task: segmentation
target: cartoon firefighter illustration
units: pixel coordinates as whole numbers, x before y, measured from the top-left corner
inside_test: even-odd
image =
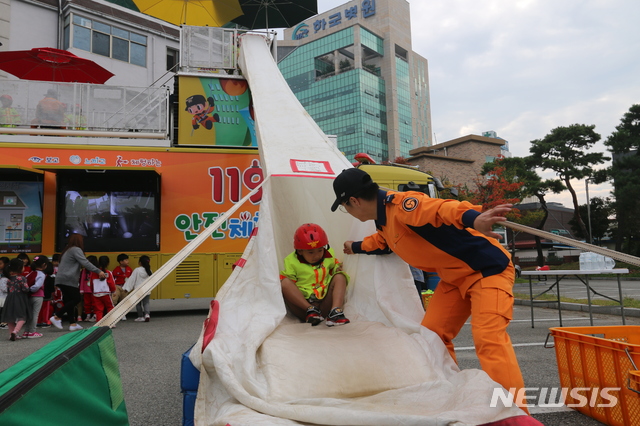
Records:
[[[199,128],[201,124],[208,130],[212,130],[214,122],[219,122],[219,115],[216,113],[211,114],[215,109],[214,101],[213,97],[208,97],[207,99],[202,95],[192,95],[186,99],[186,108],[185,110],[192,114],[192,125],[194,130]]]

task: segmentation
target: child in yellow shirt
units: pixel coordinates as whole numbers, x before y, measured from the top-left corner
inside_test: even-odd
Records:
[[[326,319],[326,326],[333,326],[346,324],[350,322],[345,316],[343,310],[344,300],[349,277],[341,268],[341,264],[335,256],[335,252],[328,245],[328,238],[325,232],[319,225],[308,223],[299,227],[294,234],[294,251],[284,259],[284,269],[280,273],[281,285],[285,303],[291,312],[302,321],[316,326]]]

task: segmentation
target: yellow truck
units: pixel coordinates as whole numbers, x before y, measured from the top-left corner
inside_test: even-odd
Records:
[[[356,156],[359,164],[355,165],[369,174],[376,183],[382,187],[399,191],[419,191],[428,195],[433,198],[438,198],[441,192],[447,190],[456,198],[458,192],[453,188],[445,188],[440,180],[425,172],[419,170],[411,166],[398,164],[373,164],[367,161],[364,162]],[[434,273],[424,273],[425,282],[422,290],[434,290],[440,278]]]
[[[410,190],[423,192],[433,198],[438,198],[443,191],[448,191],[455,197],[457,197],[457,192],[455,188],[445,188],[439,179],[412,166],[399,164],[376,164],[361,162],[356,166],[368,173],[376,183],[383,187],[394,190],[402,191],[406,191]]]

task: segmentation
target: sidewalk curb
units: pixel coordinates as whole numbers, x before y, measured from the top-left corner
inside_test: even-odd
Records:
[[[621,311],[620,306],[602,306],[592,305],[591,308],[592,313],[598,314],[613,315],[621,316]],[[560,306],[562,310],[586,312],[587,314],[589,311],[589,307],[585,304],[572,303],[564,302],[560,302]],[[558,302],[548,301],[533,301],[534,307],[538,307],[554,309],[558,310]],[[640,309],[636,308],[624,308],[625,317],[640,317]],[[513,303],[516,305],[531,306],[532,302],[529,300],[515,298]]]

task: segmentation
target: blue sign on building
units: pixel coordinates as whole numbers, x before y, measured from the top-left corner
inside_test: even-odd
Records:
[[[358,6],[356,5],[344,9],[344,21],[343,20],[343,13],[340,11],[329,16],[328,20],[324,18],[315,20],[312,25],[313,25],[314,34],[327,29],[341,25],[345,21],[357,18],[358,14]],[[375,0],[362,0],[360,6],[360,13],[363,18],[368,18],[375,15]],[[308,37],[310,26],[305,23],[301,23],[294,29],[292,37],[293,40],[299,40]]]

